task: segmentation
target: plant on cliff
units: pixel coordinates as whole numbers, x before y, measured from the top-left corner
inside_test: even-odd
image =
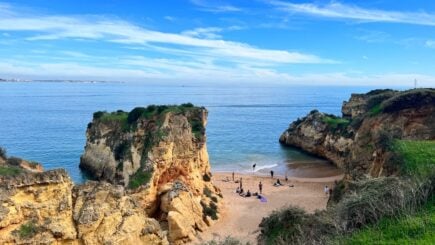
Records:
[[[30,221],[26,223],[21,225],[17,231],[16,231],[18,235],[21,239],[27,239],[31,238],[36,235],[39,231],[39,227],[36,226],[34,222],[35,221]]]
[[[200,245],[250,245],[250,242],[244,243],[240,241],[235,238],[231,237],[227,237],[223,240],[214,240],[203,243]]]
[[[327,124],[330,128],[334,130],[339,129],[343,129],[347,126],[349,125],[350,121],[347,119],[342,118],[331,115],[325,115],[322,119],[323,122]]]
[[[211,202],[210,205],[207,205],[205,202],[201,201],[200,203],[203,209],[203,215],[204,217],[208,216],[213,220],[217,220],[218,218],[217,213],[218,213],[217,209],[217,205],[215,203]]]
[[[144,170],[139,169],[136,173],[131,176],[130,175],[130,179],[128,187],[132,189],[135,189],[149,182],[152,176],[152,173],[147,171],[142,171]]]
[[[14,166],[10,166],[6,167],[4,166],[0,166],[0,176],[15,176],[20,174],[21,172],[22,174],[22,169],[19,168]]]
[[[0,158],[7,159],[7,153],[6,149],[5,149],[1,147],[0,148]]]

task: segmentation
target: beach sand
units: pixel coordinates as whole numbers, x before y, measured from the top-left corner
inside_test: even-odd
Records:
[[[273,180],[270,176],[260,175],[256,173],[242,175],[242,174],[235,173],[236,179],[243,178],[243,187],[245,191],[249,190],[253,193],[258,191],[259,180],[263,182],[263,196],[267,197],[267,202],[262,202],[256,197],[251,197],[247,198],[239,196],[235,191],[239,184],[232,181],[232,173],[215,172],[213,175],[213,183],[222,190],[223,198],[223,207],[220,214],[220,219],[205,231],[199,235],[196,241],[191,244],[200,244],[207,241],[214,240],[222,240],[229,236],[236,238],[244,242],[251,242],[251,244],[256,244],[256,238],[260,232],[259,225],[263,217],[267,216],[273,211],[289,205],[293,205],[298,206],[311,213],[317,210],[321,210],[326,208],[328,197],[323,191],[324,185],[333,186],[335,181],[342,179],[343,175],[339,175],[330,177],[314,178],[303,178],[289,177],[288,182],[285,182],[283,176],[276,176]],[[279,177],[284,186],[276,187],[273,186],[277,177]],[[229,178],[229,182],[223,181]],[[294,185],[294,187],[289,187],[289,185]]]

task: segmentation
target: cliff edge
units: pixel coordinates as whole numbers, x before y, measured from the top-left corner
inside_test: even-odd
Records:
[[[392,159],[394,155],[390,153],[395,140],[435,140],[435,132],[435,89],[416,89],[401,92],[392,90],[375,90],[365,94],[352,94],[350,100],[343,103],[342,110],[342,118],[313,110],[307,116],[292,123],[289,127],[281,136],[279,140],[282,144],[300,148],[310,153],[326,158],[344,170],[347,178],[356,179],[364,177],[373,177],[397,175],[400,171],[400,166]]]

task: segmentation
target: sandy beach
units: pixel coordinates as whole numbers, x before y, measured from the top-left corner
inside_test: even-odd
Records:
[[[328,197],[324,194],[323,189],[325,185],[333,186],[334,181],[342,178],[344,176],[340,175],[330,177],[312,178],[305,178],[289,177],[288,182],[284,181],[284,176],[277,176],[273,179],[269,176],[259,175],[258,173],[246,174],[235,174],[236,180],[243,178],[243,187],[245,191],[258,192],[258,185],[261,180],[263,184],[263,194],[266,198],[268,202],[262,202],[256,197],[241,197],[235,191],[239,184],[232,181],[232,173],[220,172],[215,172],[213,175],[213,181],[216,186],[220,188],[224,197],[223,202],[223,206],[220,219],[203,233],[199,235],[197,240],[191,244],[200,244],[203,242],[213,240],[223,240],[226,236],[231,236],[245,242],[250,242],[255,244],[256,238],[260,231],[258,226],[263,218],[273,211],[289,205],[299,206],[308,212],[312,212],[326,208]],[[272,184],[276,182],[276,178],[280,178],[283,186],[275,187]]]

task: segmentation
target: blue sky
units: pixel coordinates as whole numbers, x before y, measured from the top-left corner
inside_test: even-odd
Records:
[[[391,0],[356,1],[343,0],[337,1],[308,0],[300,1],[272,0],[216,1],[198,0],[144,1],[113,0],[75,1],[37,0],[27,1],[0,1],[0,77],[31,79],[87,79],[147,82],[174,82],[184,84],[190,82],[314,84],[335,85],[399,85],[410,86],[416,78],[421,86],[435,86],[435,2],[424,0],[395,1]]]

